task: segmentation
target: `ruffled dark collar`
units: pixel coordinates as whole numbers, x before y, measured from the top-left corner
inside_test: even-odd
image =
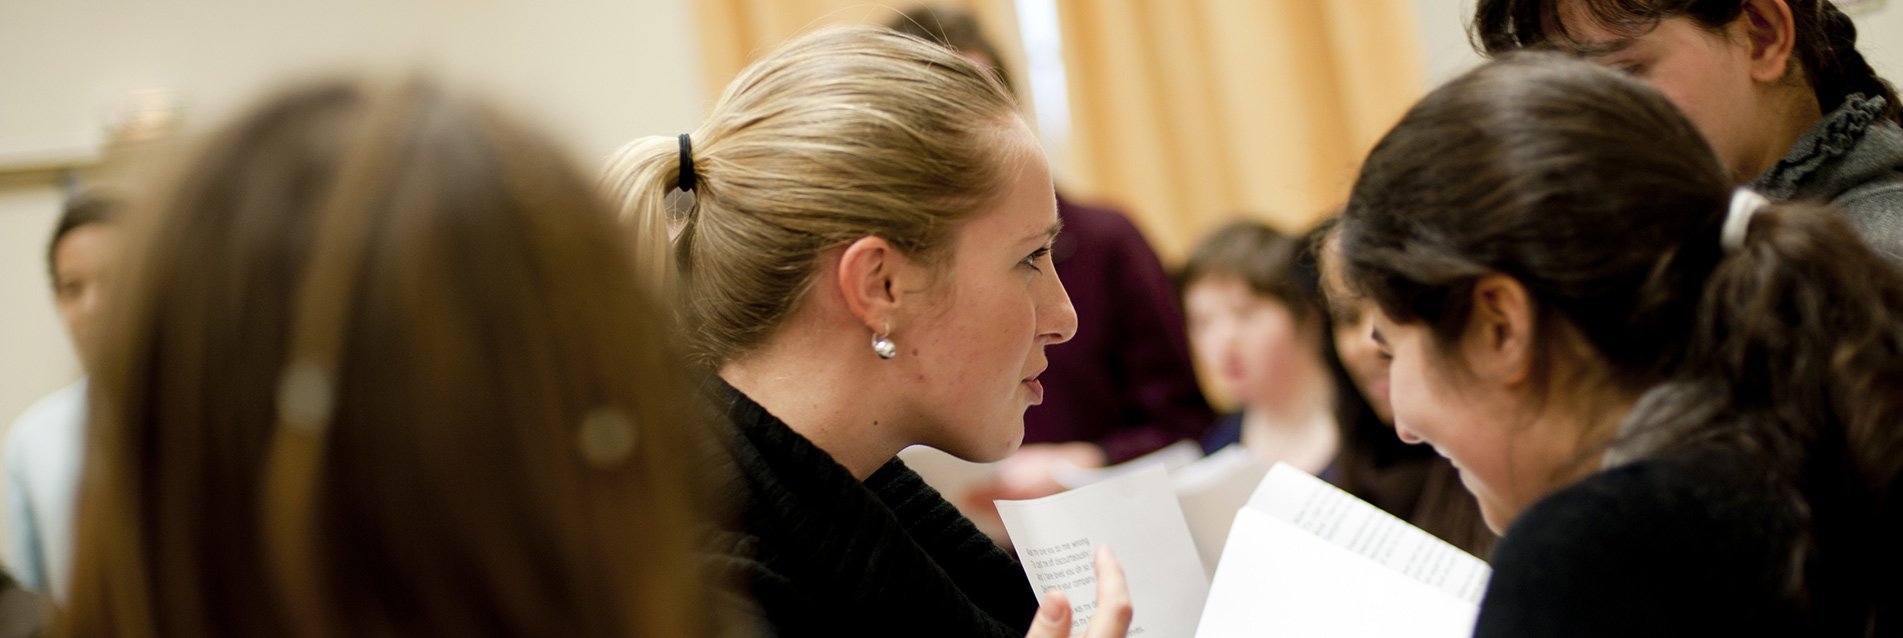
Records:
[[[1769,198],[1776,200],[1790,199],[1801,194],[1799,189],[1818,180],[1821,170],[1836,163],[1856,149],[1874,123],[1881,119],[1887,103],[1883,97],[1867,97],[1862,94],[1853,94],[1796,142],[1791,149],[1777,164],[1754,181],[1753,188]]]

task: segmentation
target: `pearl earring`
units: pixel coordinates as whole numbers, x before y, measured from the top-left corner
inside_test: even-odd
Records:
[[[883,333],[874,337],[871,343],[873,351],[882,359],[888,360],[894,358],[897,353],[897,349],[896,345],[889,337],[889,322],[885,324]]]

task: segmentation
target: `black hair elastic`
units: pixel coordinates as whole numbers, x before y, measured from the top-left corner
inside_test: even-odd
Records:
[[[694,191],[697,180],[694,163],[690,135],[684,133],[679,135],[679,163],[678,188],[683,191]]]

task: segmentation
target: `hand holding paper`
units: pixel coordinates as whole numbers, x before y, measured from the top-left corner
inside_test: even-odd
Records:
[[[1121,638],[1127,634],[1133,613],[1125,577],[1110,548],[1105,546],[1095,552],[1094,566],[1097,582],[1095,597],[1096,607],[1082,638]],[[1061,590],[1055,589],[1046,593],[1027,638],[1070,638],[1073,624],[1073,611],[1067,595]]]
[[[1119,547],[1122,566],[1130,579],[1129,598],[1135,609],[1129,632],[1149,638],[1191,637],[1208,590],[1208,581],[1163,467],[1152,466],[1086,487],[1031,501],[998,501],[998,506],[1034,590],[1062,590],[1073,604],[1073,631],[1081,629],[1099,607],[1095,592],[1097,583],[1089,568],[1089,560],[1099,546]]]

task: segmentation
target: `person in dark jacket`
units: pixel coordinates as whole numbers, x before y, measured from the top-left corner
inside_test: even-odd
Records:
[[[1023,411],[1042,400],[1047,347],[1062,345],[1077,331],[1077,318],[1051,262],[1051,244],[1061,229],[1049,172],[1035,138],[996,77],[943,47],[884,29],[839,26],[799,37],[750,65],[731,84],[705,123],[689,134],[636,139],[611,159],[603,180],[642,245],[641,260],[668,270],[692,362],[710,376],[705,394],[735,473],[736,523],[719,538],[720,559],[748,583],[769,632],[797,636],[919,635],[1021,636],[1031,629],[1038,602],[1019,566],[895,457],[905,447],[924,444],[974,462],[1010,456],[1023,438]],[[1111,595],[1098,599],[1096,633],[1127,621],[1129,607]],[[676,189],[691,196],[684,208],[669,199]],[[1046,600],[1054,614],[1067,613],[1068,604]]]
[[[1821,204],[1774,203],[1736,183],[1691,122],[1651,86],[1609,70],[1552,54],[1519,54],[1494,61],[1441,87],[1413,107],[1367,158],[1340,225],[1339,254],[1345,283],[1377,308],[1371,337],[1390,358],[1389,379],[1396,428],[1403,439],[1425,443],[1451,459],[1501,539],[1475,633],[1481,636],[1886,635],[1899,631],[1902,511],[1893,492],[1903,472],[1903,399],[1903,276],[1860,240],[1839,212]]]

